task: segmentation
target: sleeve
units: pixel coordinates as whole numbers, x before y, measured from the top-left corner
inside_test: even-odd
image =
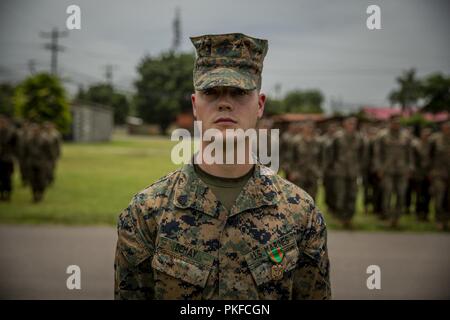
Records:
[[[301,241],[300,248],[300,255],[298,264],[294,274],[294,279],[293,298],[298,300],[309,299],[331,299],[330,270],[330,266],[327,247],[327,229],[321,212],[314,206],[307,226]]]
[[[153,256],[154,248],[154,243],[152,235],[143,216],[141,207],[137,202],[135,198],[126,209],[122,211],[119,217],[117,229],[118,231],[118,237],[114,265],[115,276],[114,291],[115,299],[127,300],[136,299],[154,299],[154,280],[153,271],[151,267],[151,260]]]

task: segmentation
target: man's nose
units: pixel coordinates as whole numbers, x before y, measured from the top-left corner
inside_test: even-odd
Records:
[[[231,111],[233,110],[233,106],[231,102],[229,101],[229,97],[226,95],[222,95],[219,100],[218,103],[218,107],[219,111]]]

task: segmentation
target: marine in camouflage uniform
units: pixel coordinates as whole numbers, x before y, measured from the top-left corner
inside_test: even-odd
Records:
[[[428,221],[429,207],[431,195],[430,194],[430,181],[428,176],[429,170],[429,156],[430,150],[429,138],[432,130],[428,128],[422,128],[420,132],[420,139],[414,139],[412,143],[414,167],[414,173],[412,179],[413,190],[416,196],[415,207],[415,212],[418,219],[422,221]]]
[[[383,215],[390,218],[390,224],[393,228],[397,227],[399,218],[404,211],[407,182],[409,177],[413,171],[412,150],[411,139],[408,133],[401,130],[400,120],[400,116],[393,116],[390,120],[390,125],[389,129],[381,131],[376,141],[374,151],[374,165],[377,173],[381,180],[382,194],[382,205]],[[395,194],[396,206],[393,206],[393,197]]]
[[[430,140],[430,174],[432,193],[434,200],[436,215],[436,220],[439,230],[448,230],[450,217],[450,148],[450,120],[441,125],[441,132],[434,134]]]
[[[30,121],[24,120],[21,124],[20,128],[17,131],[17,149],[16,153],[20,171],[22,186],[27,186],[29,183],[29,175],[27,169],[27,161],[25,157],[26,142],[28,141],[28,137],[30,133]]]
[[[24,157],[26,160],[26,164],[28,177],[32,190],[34,202],[40,202],[43,198],[44,192],[48,185],[49,158],[51,153],[51,142],[41,125],[34,123],[30,127],[30,132],[25,142]]]
[[[314,123],[312,121],[308,121],[303,124],[303,129],[301,134],[296,135],[293,139],[292,143],[294,147],[292,165],[292,181],[298,186],[302,188],[314,199],[315,199],[317,193],[319,180],[321,177],[321,172],[322,166],[321,162],[322,158],[321,149],[321,144],[320,139],[316,136]]]
[[[47,163],[48,169],[47,168],[48,180],[48,185],[52,184],[54,180],[55,171],[57,162],[61,154],[61,142],[62,140],[61,135],[52,122],[44,122],[44,133],[49,141],[50,145],[50,152]]]
[[[14,161],[16,148],[17,138],[15,127],[11,121],[7,118],[1,115],[0,116],[0,200],[10,201],[11,197],[12,187],[12,177],[14,169]]]
[[[358,188],[357,179],[361,175],[364,152],[364,142],[359,132],[356,132],[357,126],[357,119],[353,117],[343,120],[343,130],[337,133],[333,140],[331,148],[332,154],[333,171],[335,172],[334,184],[335,198],[335,213],[345,228],[351,228],[351,220],[355,213],[355,207]]]
[[[118,238],[115,261],[115,299],[330,299],[329,264],[326,235],[326,226],[321,213],[310,196],[293,184],[283,179],[266,167],[258,163],[253,166],[247,181],[231,206],[221,201],[222,197],[209,182],[205,182],[196,168],[197,164],[189,163],[161,179],[134,196],[128,207],[120,215],[118,225]],[[208,87],[237,88],[244,90],[259,90],[263,59],[267,51],[267,41],[253,38],[240,34],[208,35],[191,38],[198,52],[194,72],[194,86],[198,100]],[[222,107],[215,104],[206,107]]]
[[[323,183],[325,195],[325,202],[327,206],[330,213],[334,213],[336,208],[335,207],[335,185],[334,183],[335,173],[333,169],[332,148],[331,148],[333,140],[338,128],[335,123],[330,123],[327,128],[326,132],[321,138],[322,165],[323,177]]]
[[[286,179],[290,180],[291,171],[290,173],[291,161],[291,156],[292,144],[291,142],[294,135],[293,134],[293,130],[292,125],[289,125],[285,132],[281,135],[280,140],[280,149],[281,151],[279,155],[280,157],[280,168],[284,171]]]

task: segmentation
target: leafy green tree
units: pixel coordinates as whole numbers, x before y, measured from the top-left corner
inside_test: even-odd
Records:
[[[14,95],[15,111],[17,116],[36,122],[52,121],[63,134],[69,130],[71,121],[71,116],[65,90],[58,78],[47,73],[39,73],[24,80],[17,88]]]
[[[284,113],[285,111],[284,105],[282,100],[275,99],[268,96],[266,99],[265,106],[264,115],[266,116],[270,116]]]
[[[425,101],[424,108],[425,111],[435,112],[446,111],[450,111],[450,77],[447,77],[439,73],[436,73],[431,75],[424,79],[423,84],[423,92]]]
[[[420,81],[416,77],[416,71],[414,68],[409,70],[404,71],[402,75],[396,78],[396,81],[398,85],[398,88],[391,91],[388,97],[392,105],[400,104],[402,111],[406,111],[411,107],[416,105],[418,100],[422,97],[422,86]]]
[[[322,113],[323,111],[322,109],[323,97],[322,93],[318,90],[298,90],[293,90],[287,93],[283,101],[285,106],[285,112],[304,113]]]
[[[138,115],[147,123],[159,124],[161,131],[165,133],[169,125],[175,120],[177,115],[181,112],[187,112],[191,110],[191,103],[190,96],[193,91],[192,76],[194,61],[194,55],[189,53],[180,53],[168,52],[155,57],[147,56],[139,63],[137,70],[140,78],[135,83],[137,90],[135,101]]]
[[[4,83],[0,84],[0,114],[6,115],[10,117],[14,116],[14,101],[13,103],[14,91],[15,90],[14,86],[8,83]]]
[[[114,90],[114,87],[109,84],[103,83],[90,86],[86,92],[80,87],[77,95],[77,99],[81,101],[96,103],[108,106],[112,108],[114,113],[114,124],[124,124],[128,115],[130,107],[130,104],[127,98],[124,94],[119,93]]]

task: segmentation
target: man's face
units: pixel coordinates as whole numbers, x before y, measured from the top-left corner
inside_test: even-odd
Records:
[[[193,114],[197,121],[202,121],[202,125],[203,131],[211,128],[215,128],[225,133],[225,129],[241,129],[245,130],[256,127],[257,121],[263,114],[266,95],[258,93],[257,89],[250,91],[232,87],[214,87],[201,91],[196,91],[191,97],[193,108]]]
[[[351,134],[355,132],[356,130],[357,123],[356,119],[352,118],[350,118],[345,120],[344,119],[343,126],[345,131],[349,134]]]
[[[391,130],[396,131],[400,130],[401,127],[400,118],[396,117],[392,119],[391,118],[390,125]]]

